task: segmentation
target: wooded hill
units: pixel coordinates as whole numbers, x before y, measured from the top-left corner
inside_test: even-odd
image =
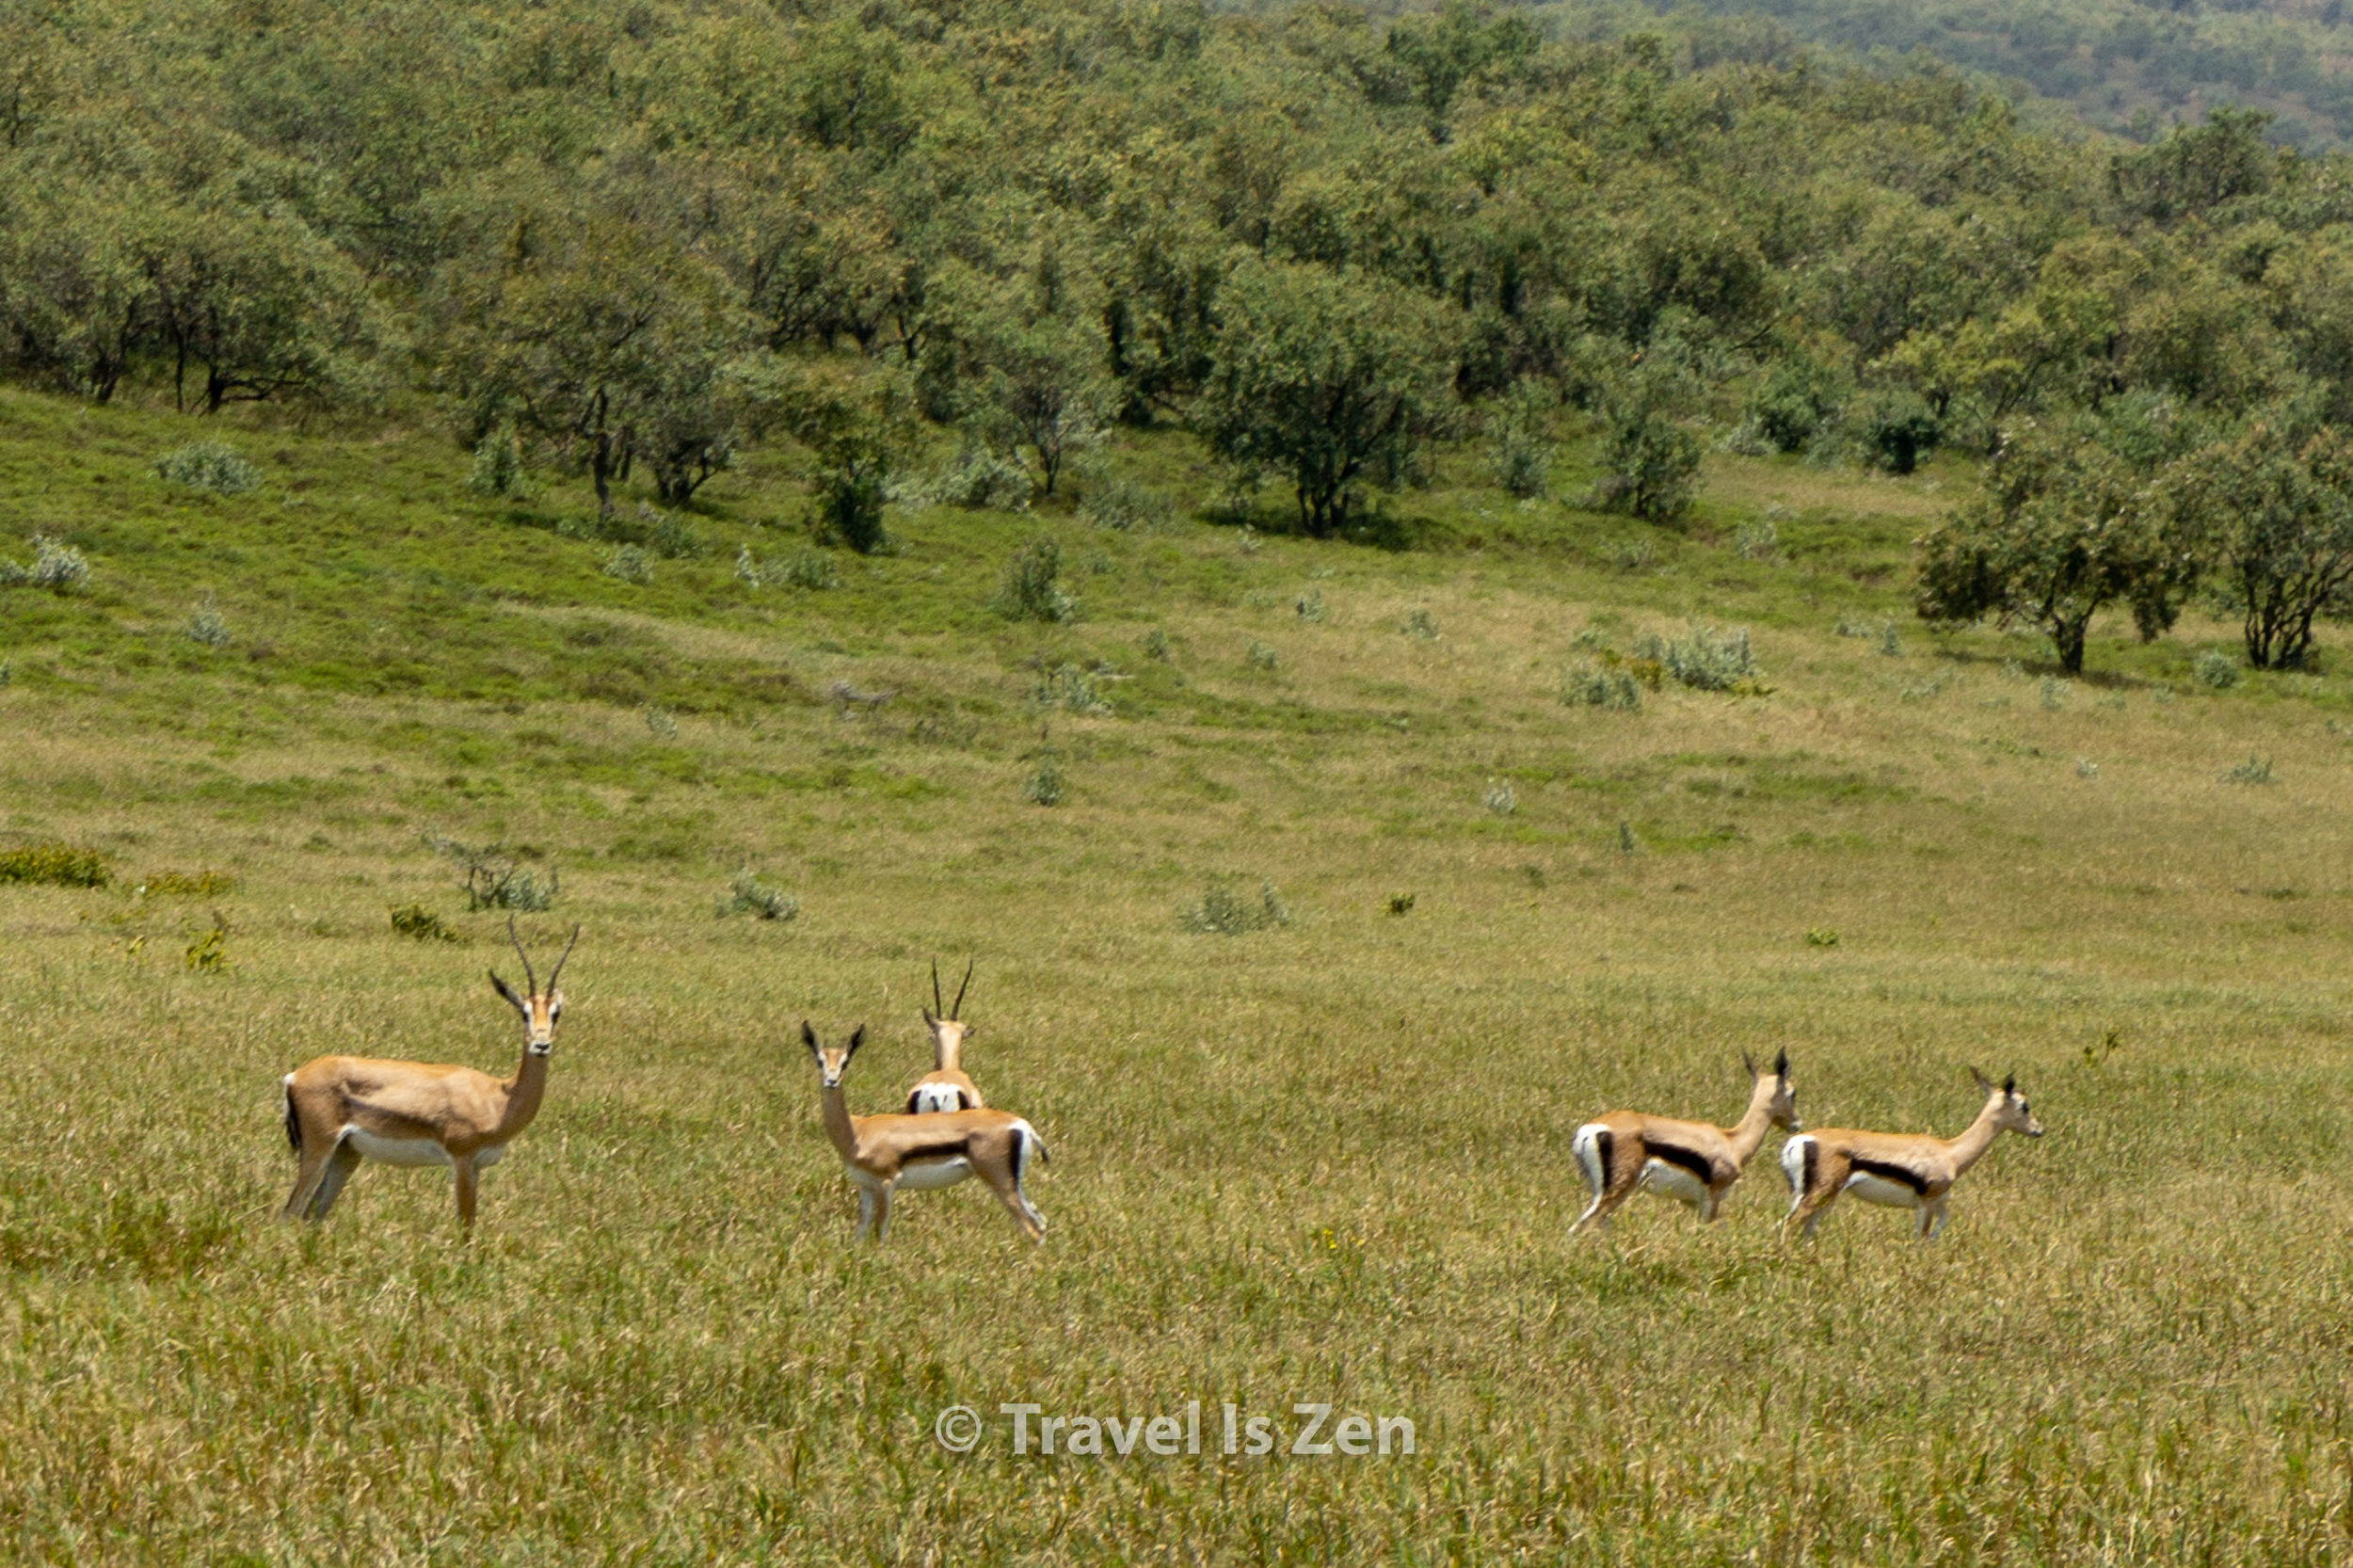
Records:
[[[1268,476],[1305,533],[1380,533],[1377,494],[1426,472],[1431,443],[1480,433],[1506,488],[1540,490],[1559,409],[1586,410],[1609,431],[1600,503],[1664,521],[1687,504],[1702,440],[1908,469],[1942,443],[1993,453],[2031,429],[2067,456],[2012,467],[1929,577],[1924,612],[2024,616],[2069,648],[2099,604],[2130,600],[2153,632],[2207,568],[2233,567],[2205,514],[2102,506],[2238,441],[2240,492],[2286,486],[2351,538],[2353,509],[2313,434],[2353,412],[2353,163],[2271,147],[2263,116],[2223,113],[2146,148],[2042,134],[1947,70],[1834,71],[1806,59],[1689,65],[1659,38],[1552,41],[1527,13],[1463,6],[1384,21],[1337,4],[1245,18],[1181,5],[880,5],[859,11],[598,0],[555,11],[392,0],[360,12],[315,0],[62,0],[16,11],[0,35],[0,328],[14,374],[103,402],[128,390],[201,410],[263,398],[330,408],[432,394],[491,490],[527,487],[533,464],[573,464],[603,498],[636,474],[675,505],[762,440],[805,446],[819,530],[861,550],[878,546],[925,421],[962,431],[962,456],[923,482],[934,499],[1010,505],[1069,491],[1066,471],[1114,423],[1187,422],[1236,475],[1239,510]],[[2326,608],[2353,554],[2337,549],[2286,618]],[[2249,625],[2251,659],[2285,653]]]

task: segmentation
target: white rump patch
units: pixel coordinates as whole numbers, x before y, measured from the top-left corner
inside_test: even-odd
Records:
[[[952,1113],[964,1110],[962,1090],[952,1085],[925,1083],[919,1084],[914,1092],[914,1113]]]

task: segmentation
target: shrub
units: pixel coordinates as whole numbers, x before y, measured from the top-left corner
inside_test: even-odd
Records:
[[[647,584],[652,581],[652,558],[643,547],[636,545],[622,545],[615,549],[608,557],[602,568],[605,575],[636,584]]]
[[[2236,661],[2218,649],[2209,649],[2198,655],[2193,667],[2195,678],[2205,686],[2217,691],[2227,690],[2234,686],[2241,677]]]
[[[496,908],[533,912],[548,909],[560,891],[560,874],[552,867],[545,881],[525,869],[498,843],[474,848],[447,838],[428,838],[427,844],[453,863],[463,875],[462,887],[470,910]]]
[[[2220,776],[2226,782],[2247,785],[2267,785],[2274,782],[2273,760],[2251,753],[2248,759],[2225,771]]]
[[[1549,426],[1549,407],[1555,399],[1534,379],[1523,379],[1498,404],[1488,420],[1486,465],[1495,483],[1513,496],[1524,499],[1539,498],[1546,492],[1555,448]]]
[[[1226,885],[1213,882],[1205,890],[1200,901],[1179,911],[1179,923],[1183,929],[1193,933],[1238,936],[1271,927],[1290,924],[1291,916],[1271,882],[1262,881],[1258,899],[1255,903],[1236,893]]]
[[[1171,656],[1171,642],[1165,631],[1156,627],[1147,632],[1142,643],[1143,651],[1148,659],[1160,662],[1167,662]]]
[[[1436,639],[1438,633],[1434,621],[1428,609],[1416,608],[1407,612],[1400,627],[1401,633],[1417,640],[1428,641]]]
[[[1895,622],[1892,618],[1883,624],[1876,643],[1877,651],[1883,656],[1899,657],[1903,651],[1903,646]]]
[[[215,910],[213,926],[192,941],[184,952],[184,967],[194,972],[207,974],[224,973],[231,968],[226,946],[229,930],[223,916]]]
[[[1294,606],[1296,614],[1301,620],[1311,624],[1321,624],[1328,619],[1328,609],[1320,589],[1310,589],[1296,600]]]
[[[1929,404],[1917,393],[1907,389],[1890,389],[1875,393],[1865,402],[1858,415],[1859,435],[1877,464],[1896,473],[1909,475],[1942,439],[1942,423]]]
[[[1747,408],[1748,421],[1766,443],[1784,454],[1801,451],[1836,412],[1839,389],[1834,376],[1824,368],[1802,359],[1781,361],[1759,384]]]
[[[520,440],[512,424],[503,424],[487,434],[473,449],[473,464],[468,479],[468,488],[478,495],[527,499],[532,489],[524,465]]]
[[[1122,532],[1157,533],[1173,525],[1176,516],[1175,504],[1165,493],[1128,479],[1106,479],[1090,487],[1078,511],[1080,518],[1096,527]]]
[[[112,877],[104,852],[52,840],[0,851],[0,883],[18,883],[94,888],[105,887]]]
[[[799,906],[796,899],[761,884],[748,866],[739,869],[731,879],[728,893],[717,901],[716,913],[722,919],[738,914],[748,914],[760,920],[785,922],[798,918]]]
[[[30,567],[0,559],[0,586],[31,586],[63,594],[87,583],[90,568],[81,552],[43,534],[34,536],[35,558]]]
[[[1039,707],[1092,715],[1110,715],[1114,709],[1097,684],[1097,673],[1067,663],[1043,672],[1031,698]]]
[[[1734,545],[1737,553],[1747,559],[1759,562],[1770,562],[1778,556],[1778,533],[1775,525],[1770,520],[1742,524],[1736,532]]]
[[[236,450],[221,442],[208,440],[184,445],[155,460],[155,470],[165,481],[204,493],[229,497],[248,492],[261,486],[261,474],[254,465]]]
[[[642,710],[642,716],[648,732],[657,739],[669,740],[678,738],[679,729],[675,717],[667,709],[648,703]]]
[[[1482,799],[1488,810],[1498,816],[1508,816],[1515,813],[1518,804],[1515,791],[1507,780],[1491,779],[1487,783]]]
[[[2041,707],[2046,711],[2057,712],[2063,708],[2072,689],[2069,680],[2057,677],[2044,677],[2039,684],[2039,696]]]
[[[193,612],[184,629],[184,634],[191,640],[207,647],[216,648],[230,646],[233,635],[225,618],[215,604],[209,600]]]
[[[1653,522],[1670,522],[1687,513],[1696,493],[1702,449],[1698,439],[1657,409],[1639,405],[1615,419],[1603,457],[1605,475],[1596,489],[1596,501],[1605,509],[1625,513]]]
[[[1024,785],[1023,798],[1035,805],[1050,808],[1060,805],[1064,797],[1064,777],[1057,764],[1051,759],[1042,762]]]
[[[1008,561],[991,607],[1009,619],[1061,623],[1076,618],[1078,604],[1059,584],[1063,555],[1058,541],[1041,535],[1020,547]]]
[[[1744,626],[1726,633],[1694,623],[1683,639],[1665,639],[1654,634],[1645,635],[1637,645],[1637,658],[1655,661],[1680,684],[1701,690],[1730,691],[1753,682],[1758,674],[1748,632]]]
[[[1248,647],[1245,653],[1246,662],[1252,668],[1272,673],[1279,667],[1280,659],[1277,650],[1264,642],[1254,640]]]
[[[992,450],[983,443],[967,440],[952,463],[930,477],[905,487],[904,498],[919,504],[946,505],[974,510],[1027,511],[1036,488],[1029,469],[1017,457]]]
[[[417,902],[403,905],[387,905],[391,928],[399,936],[421,942],[456,942],[459,940],[458,934],[447,926],[437,914]]]
[[[1581,660],[1563,673],[1561,700],[1573,706],[1593,706],[1609,710],[1638,711],[1641,701],[1641,686],[1632,674],[1624,668]]]

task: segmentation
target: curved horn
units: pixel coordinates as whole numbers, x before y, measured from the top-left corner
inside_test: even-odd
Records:
[[[525,969],[529,995],[537,996],[539,992],[530,961],[517,932],[515,917],[510,913],[508,924],[510,938]]]
[[[941,990],[936,959],[935,956],[931,967],[934,990],[934,1016],[947,1016],[941,1001]]]
[[[951,1018],[960,1017],[961,1005],[973,971],[974,960],[968,960],[967,971],[960,985],[957,999],[948,1014]]]
[[[576,923],[570,939],[551,974],[548,990],[551,995],[554,992],[558,977],[562,968],[580,937],[583,927]]]
[[[1743,1050],[1741,1057],[1744,1070],[1753,1080],[1757,1075],[1754,1064],[1749,1053]]]

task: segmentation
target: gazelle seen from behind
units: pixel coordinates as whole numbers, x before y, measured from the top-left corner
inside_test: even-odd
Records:
[[[1702,1221],[1714,1221],[1722,1201],[1762,1143],[1770,1126],[1799,1130],[1785,1049],[1762,1072],[1744,1055],[1743,1064],[1752,1080],[1752,1095],[1745,1114],[1730,1127],[1657,1117],[1630,1112],[1611,1112],[1576,1129],[1571,1148],[1593,1193],[1592,1202],[1571,1229],[1600,1228],[1639,1188],[1695,1207]]]
[[[521,1061],[513,1076],[501,1080],[468,1066],[339,1056],[317,1057],[283,1078],[286,1135],[299,1161],[296,1181],[283,1213],[288,1219],[324,1220],[362,1158],[397,1165],[448,1165],[454,1172],[458,1216],[469,1232],[474,1218],[479,1173],[503,1158],[506,1145],[531,1125],[542,1103],[556,1024],[565,1004],[556,981],[581,934],[577,925],[542,990],[510,917],[508,932],[525,969],[528,992],[521,996],[492,970],[493,987],[521,1016],[527,1037]]]
[[[935,998],[932,1008],[924,1010],[923,1016],[933,1043],[935,1068],[912,1087],[905,1106],[909,1115],[984,1109],[984,1102],[978,1088],[961,1068],[961,1051],[965,1041],[974,1030],[960,1018],[961,1005],[974,969],[969,960],[953,1006],[941,1006],[938,968],[935,958],[932,968]]]
[[[1024,1192],[1024,1180],[1031,1158],[1047,1159],[1046,1147],[1027,1120],[1007,1112],[984,1109],[933,1113],[853,1116],[847,1110],[841,1084],[846,1068],[865,1038],[861,1024],[842,1046],[823,1047],[808,1020],[802,1021],[801,1036],[820,1070],[823,1122],[847,1174],[859,1189],[859,1236],[887,1240],[891,1196],[896,1190],[945,1187],[977,1175],[993,1192],[1029,1239],[1042,1241],[1046,1221]]]
[[[1846,1191],[1869,1204],[1917,1210],[1919,1237],[1932,1237],[1945,1223],[1947,1195],[1954,1183],[1983,1157],[1999,1132],[2009,1129],[2038,1139],[2045,1130],[2017,1090],[2014,1075],[1998,1087],[1972,1066],[1971,1077],[1988,1098],[1975,1122],[1951,1140],[1924,1134],[1887,1134],[1839,1128],[1822,1129],[1792,1138],[1782,1149],[1781,1162],[1793,1192],[1793,1204],[1782,1226],[1785,1239],[1794,1230],[1810,1237],[1821,1213]]]

